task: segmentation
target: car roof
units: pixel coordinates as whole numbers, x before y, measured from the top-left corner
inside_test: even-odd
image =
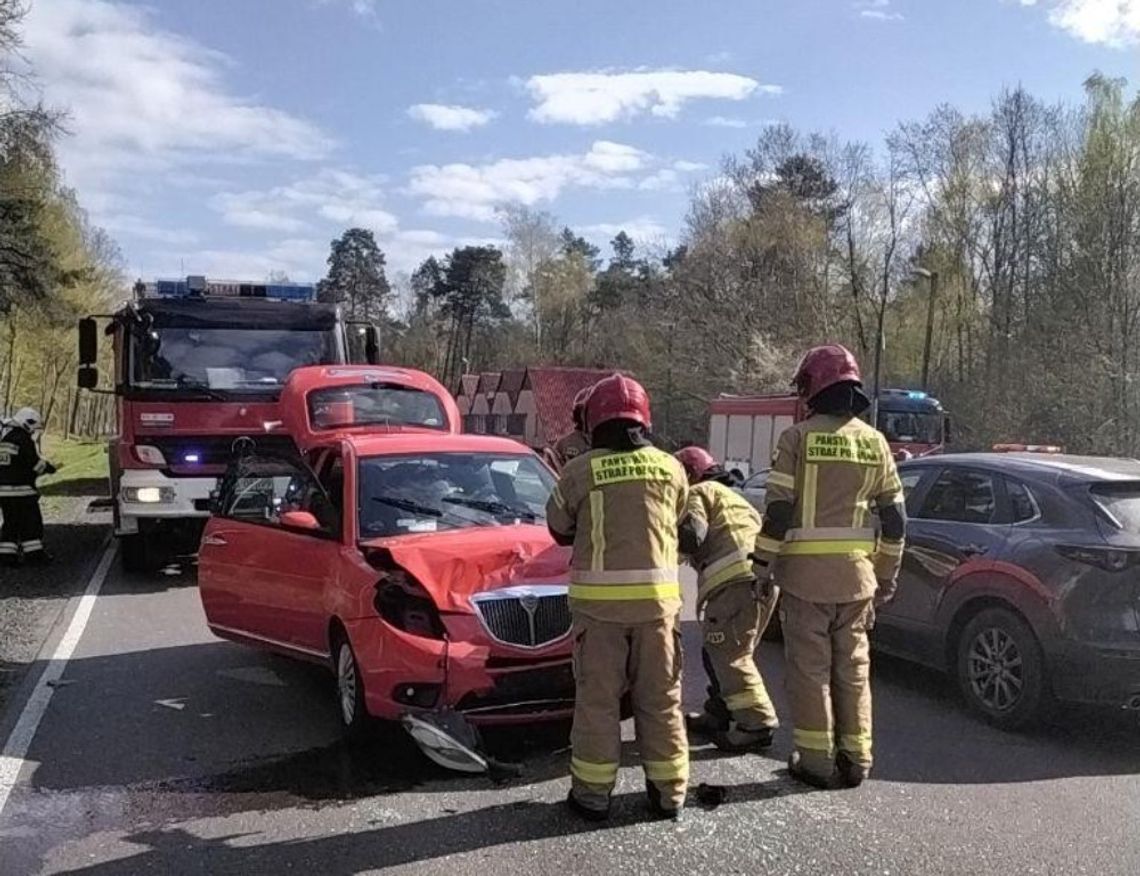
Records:
[[[413,453],[474,453],[534,455],[529,447],[511,439],[484,435],[460,434],[424,430],[420,431],[404,431],[385,434],[360,434],[344,436],[352,445],[358,456],[364,457],[388,455],[403,455]]]
[[[1028,475],[1065,477],[1077,480],[1112,480],[1123,481],[1140,480],[1140,460],[1126,458],[1030,453],[962,453],[935,455],[907,461],[900,465],[900,470],[910,470],[946,464],[980,466]]]

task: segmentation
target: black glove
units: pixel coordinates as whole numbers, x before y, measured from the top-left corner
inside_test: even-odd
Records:
[[[889,581],[879,580],[877,590],[874,597],[874,606],[881,607],[890,603],[895,596],[897,588],[897,579],[893,579]]]
[[[54,474],[59,470],[56,466],[49,462],[45,462],[45,467],[43,473],[49,475]]]

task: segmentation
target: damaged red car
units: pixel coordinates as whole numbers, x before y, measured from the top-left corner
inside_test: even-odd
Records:
[[[315,374],[284,396],[286,422],[298,444],[298,455],[260,455],[254,440],[223,478],[199,550],[199,590],[209,626],[217,636],[328,665],[334,670],[341,721],[350,733],[363,729],[371,718],[390,719],[449,707],[475,724],[516,723],[567,717],[573,705],[570,622],[567,598],[568,550],[554,544],[545,526],[544,509],[555,478],[530,449],[508,439],[457,434],[449,429],[451,411],[426,388],[377,377],[376,369],[361,369],[368,379],[354,384],[341,368],[332,389]],[[383,411],[381,430],[362,428],[367,411]]]

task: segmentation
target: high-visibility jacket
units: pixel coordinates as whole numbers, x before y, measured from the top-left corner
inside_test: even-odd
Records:
[[[816,415],[786,429],[780,437],[766,487],[766,519],[771,525],[773,504],[783,502],[793,506],[790,525],[781,541],[763,532],[757,540],[757,555],[770,562],[778,558],[776,578],[785,591],[812,603],[843,603],[874,597],[878,580],[891,581],[897,576],[903,553],[903,541],[876,537],[872,511],[903,502],[902,487],[886,437],[858,418]]]
[[[688,492],[687,478],[681,465],[671,455],[652,447],[623,452],[595,449],[574,458],[566,465],[546,507],[548,526],[555,535],[573,541],[569,591],[571,610],[597,620],[624,623],[644,623],[673,615],[681,606],[678,566],[678,522],[683,513]]]
[[[703,604],[718,588],[733,581],[751,579],[753,575],[751,555],[761,528],[761,516],[746,499],[726,485],[716,481],[704,481],[691,487],[686,505],[686,516],[698,524],[698,528],[707,530],[707,536],[690,559],[698,574],[698,605]]]
[[[55,470],[47,461],[41,458],[35,443],[30,433],[19,425],[7,424],[0,427],[0,498],[34,496],[38,495],[35,485],[36,477]]]

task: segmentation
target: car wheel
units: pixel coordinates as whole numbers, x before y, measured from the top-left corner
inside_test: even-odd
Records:
[[[957,676],[960,689],[970,707],[988,722],[1003,729],[1015,729],[1025,726],[1038,717],[1047,699],[1044,662],[1040,647],[1032,630],[1021,617],[1011,610],[1003,608],[989,608],[980,612],[965,625],[957,641]]]
[[[333,636],[333,664],[336,680],[337,709],[342,729],[347,737],[354,740],[361,738],[370,728],[371,723],[365,704],[363,681],[353,649],[346,635],[342,631]]]

